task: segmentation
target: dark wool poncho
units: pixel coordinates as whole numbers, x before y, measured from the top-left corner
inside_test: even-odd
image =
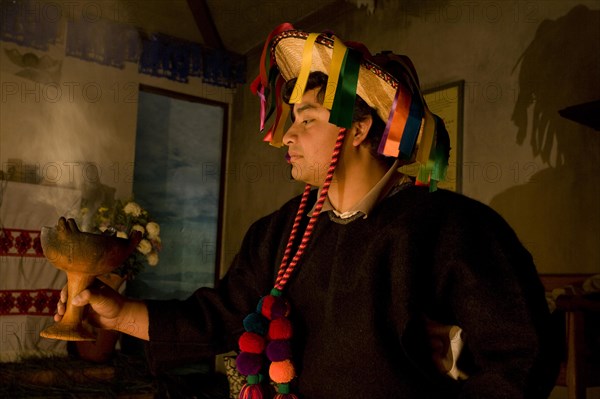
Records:
[[[389,399],[468,398],[493,399],[546,398],[554,383],[558,366],[554,339],[548,326],[549,315],[542,286],[531,258],[506,222],[487,206],[458,194],[442,190],[431,193],[424,187],[409,187],[383,200],[367,216],[346,224],[336,223],[330,212],[320,215],[308,247],[284,294],[292,304],[291,318],[294,325],[294,361],[299,369],[294,389],[302,399]],[[155,370],[237,349],[237,340],[243,331],[242,319],[255,308],[260,297],[270,293],[300,199],[296,197],[274,213],[251,225],[240,250],[226,276],[217,289],[201,288],[185,301],[148,301],[150,319],[148,353],[150,362]],[[462,328],[465,347],[459,365],[470,377],[465,381],[455,381],[434,369],[423,322],[426,318]]]

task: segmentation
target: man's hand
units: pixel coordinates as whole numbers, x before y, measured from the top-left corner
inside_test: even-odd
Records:
[[[143,339],[148,340],[148,319],[147,308],[143,302],[126,298],[105,284],[98,282],[80,293],[72,299],[73,306],[81,306],[90,305],[87,310],[86,315],[86,319],[94,326],[99,328],[119,331]],[[54,316],[55,321],[60,321],[65,313],[68,296],[66,285],[61,291],[60,299],[57,305],[57,312]]]

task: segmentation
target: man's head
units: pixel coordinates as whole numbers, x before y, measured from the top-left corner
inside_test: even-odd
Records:
[[[268,100],[276,112],[274,122],[265,139],[275,146],[283,145],[284,126],[289,108],[281,103],[283,97],[294,107],[304,100],[303,94],[318,88],[316,99],[330,114],[329,123],[350,130],[360,121],[370,121],[370,131],[363,145],[384,157],[398,158],[403,165],[416,162],[420,164],[418,183],[427,184],[443,179],[447,165],[447,140],[442,136],[446,130],[440,127],[441,121],[428,110],[420,91],[415,69],[408,58],[387,52],[371,56],[364,46],[344,42],[334,35],[301,32],[287,24],[281,26],[268,37],[261,60],[261,73],[251,87],[261,97],[262,111],[261,126],[264,125]],[[280,95],[285,90],[286,96]]]
[[[368,132],[367,138],[360,144],[368,147],[373,157],[381,160],[391,166],[396,158],[384,156],[378,152],[378,147],[385,129],[385,124],[374,109],[369,106],[360,96],[356,96],[354,104],[352,123],[355,123],[371,119],[371,126]],[[328,76],[322,72],[316,71],[310,73],[306,85],[305,92],[312,90],[316,90],[316,97],[320,104],[323,104],[328,80]],[[289,104],[292,93],[296,84],[296,77],[285,83],[282,93],[283,101],[287,104]],[[293,121],[294,115],[293,110],[294,104],[290,104],[292,108],[291,116]]]

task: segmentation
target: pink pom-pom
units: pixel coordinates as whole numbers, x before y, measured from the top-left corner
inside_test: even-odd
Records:
[[[269,375],[271,379],[275,382],[280,384],[284,384],[290,382],[295,376],[295,370],[293,365],[289,359],[282,361],[276,362],[272,362],[269,369]]]
[[[260,335],[252,332],[244,332],[241,336],[238,342],[239,347],[241,351],[250,353],[259,354],[263,352],[265,348],[265,342],[264,338]]]
[[[244,375],[252,375],[257,374],[261,371],[263,361],[261,355],[245,352],[241,352],[236,359],[236,367],[238,372]]]
[[[288,319],[284,318],[280,318],[278,319],[272,320],[270,324],[269,324],[267,336],[269,340],[289,340],[292,336],[292,328],[291,323]]]
[[[270,361],[274,362],[281,361],[286,359],[290,359],[292,354],[291,345],[289,341],[285,340],[277,340],[269,342],[266,348],[266,354]]]

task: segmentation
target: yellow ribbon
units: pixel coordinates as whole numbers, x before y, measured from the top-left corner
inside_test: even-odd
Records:
[[[314,44],[317,38],[321,34],[317,33],[310,33],[304,45],[301,68],[292,94],[290,98],[290,103],[300,103],[304,94],[305,89],[312,63],[312,57]]]

